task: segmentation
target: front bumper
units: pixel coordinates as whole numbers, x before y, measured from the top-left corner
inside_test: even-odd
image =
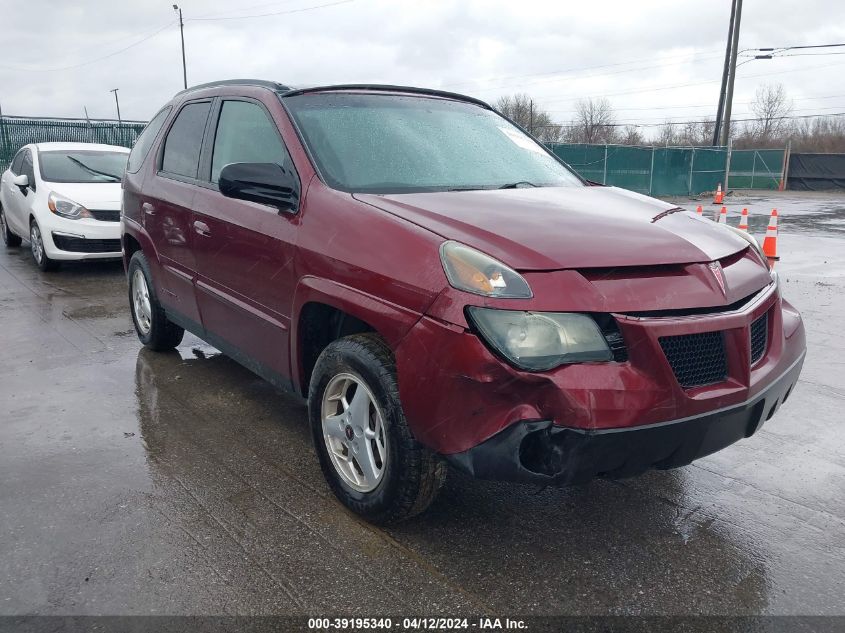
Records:
[[[739,405],[693,417],[631,428],[596,430],[587,430],[555,426],[550,420],[522,421],[509,427],[469,450],[445,456],[448,461],[458,469],[477,478],[541,484],[580,484],[595,477],[620,478],[634,476],[650,469],[668,469],[687,465],[696,459],[716,452],[743,438],[751,437],[789,396],[798,379],[804,359],[804,353],[784,373],[755,397]]]
[[[109,259],[121,257],[120,235],[120,222],[108,222],[91,219],[71,220],[50,214],[38,219],[46,254],[52,260],[70,260]]]
[[[541,427],[573,437],[651,428],[681,420],[707,419],[720,412],[744,409],[748,403],[756,403],[789,371],[799,371],[806,347],[804,329],[799,313],[781,297],[775,285],[738,310],[717,313],[639,317],[614,314],[628,350],[628,361],[565,365],[549,372],[534,373],[517,370],[492,355],[479,338],[465,327],[430,316],[423,316],[395,349],[401,401],[412,432],[421,443],[445,457],[463,453],[528,421],[545,421]],[[723,381],[690,388],[682,387],[660,345],[662,337],[722,331],[728,372]],[[757,360],[751,360],[751,325],[766,314],[768,326],[765,353]],[[650,463],[660,463],[666,456],[657,455]],[[614,470],[599,466],[595,472]],[[680,425],[690,429],[697,425]]]

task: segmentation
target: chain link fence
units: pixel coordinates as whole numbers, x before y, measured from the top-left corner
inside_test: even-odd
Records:
[[[31,143],[46,142],[90,142],[131,147],[135,140],[146,124],[145,122],[129,121],[70,119],[51,119],[4,116],[0,118],[0,171],[5,170],[20,147]]]
[[[715,190],[718,184],[735,189],[777,189],[782,182],[785,150],[729,150],[724,147],[666,147],[549,143],[549,148],[583,177],[592,181],[624,188],[649,195],[662,196],[696,195]],[[134,121],[71,119],[51,119],[4,116],[0,118],[0,171],[5,170],[19,148],[30,143],[58,141],[65,142],[91,142],[131,147],[147,123]],[[725,177],[729,165],[731,173]]]
[[[783,181],[785,164],[784,162],[785,150],[734,150],[731,155],[729,181],[729,187],[739,189],[779,189]]]
[[[549,148],[583,177],[594,182],[621,187],[648,195],[665,196],[695,195],[715,190],[720,183],[724,188],[741,189],[749,188],[778,189],[782,178],[784,150],[729,150],[725,147],[671,147],[573,144],[549,143]],[[725,174],[730,164],[729,178]]]

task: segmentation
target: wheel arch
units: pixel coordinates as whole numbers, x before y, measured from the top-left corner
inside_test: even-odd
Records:
[[[304,277],[299,283],[295,293],[291,326],[291,365],[294,390],[306,397],[312,372],[318,356],[330,343],[342,337],[358,333],[373,332],[381,336],[393,351],[403,337],[422,316],[418,313],[390,303],[357,289],[322,278]]]

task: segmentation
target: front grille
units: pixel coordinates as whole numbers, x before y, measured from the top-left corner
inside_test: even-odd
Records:
[[[71,252],[86,253],[107,253],[114,252],[116,253],[121,251],[121,244],[119,239],[87,239],[56,234],[52,234],[54,245],[60,250]]]
[[[118,222],[120,219],[120,210],[97,210],[91,209],[89,210],[96,220],[108,222]]]
[[[659,342],[679,384],[685,389],[713,384],[724,381],[727,376],[727,363],[723,333],[718,331],[695,334],[663,337],[659,337]]]
[[[751,355],[750,359],[752,365],[759,361],[765,353],[767,347],[768,329],[768,313],[766,313],[753,322],[750,327]]]

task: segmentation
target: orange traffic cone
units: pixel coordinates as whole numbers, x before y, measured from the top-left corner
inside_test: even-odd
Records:
[[[697,214],[699,215],[703,215],[703,210],[701,205],[698,205],[696,211]]]
[[[714,204],[723,204],[724,194],[722,190],[721,183],[719,183],[717,187],[717,189],[713,203]]]
[[[748,208],[743,208],[739,225],[738,229],[745,232],[748,232]]]
[[[769,262],[770,267],[774,268],[774,262],[779,260],[777,253],[778,219],[777,209],[773,209],[770,218],[763,244],[762,249]]]
[[[718,223],[727,224],[727,209],[724,205],[721,209],[718,220]]]

